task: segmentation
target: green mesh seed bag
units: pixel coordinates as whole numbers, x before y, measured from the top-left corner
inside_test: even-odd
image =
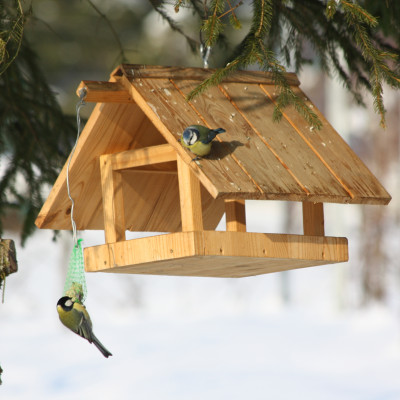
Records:
[[[64,287],[64,295],[71,297],[75,301],[83,304],[87,294],[86,280],[85,278],[84,263],[83,250],[81,245],[82,239],[79,239],[73,249],[70,257],[69,262],[66,280]]]

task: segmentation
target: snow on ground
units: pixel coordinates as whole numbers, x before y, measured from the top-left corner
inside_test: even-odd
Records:
[[[86,304],[93,320],[95,333],[114,356],[104,359],[95,347],[67,330],[59,322],[55,306],[62,292],[65,271],[60,267],[67,264],[71,243],[70,235],[55,243],[51,241],[51,232],[37,232],[24,249],[18,248],[19,271],[7,280],[5,303],[0,305],[0,364],[4,370],[0,390],[0,400],[133,399],[142,400],[253,399],[281,399],[400,400],[400,320],[394,312],[382,306],[376,306],[365,309],[343,309],[337,298],[337,278],[348,264],[326,266],[293,271],[287,275],[291,289],[291,301],[286,306],[280,292],[282,273],[234,280],[230,279],[137,276],[110,274],[88,274],[88,299]],[[85,246],[103,242],[101,233],[84,233]]]

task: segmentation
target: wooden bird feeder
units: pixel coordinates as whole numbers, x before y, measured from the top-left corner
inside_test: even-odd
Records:
[[[348,261],[347,238],[324,236],[323,202],[361,204],[387,204],[391,197],[378,181],[299,88],[299,82],[295,74],[286,74],[293,91],[302,97],[323,122],[322,130],[313,130],[292,107],[286,108],[281,123],[273,123],[272,116],[276,97],[275,86],[268,73],[240,71],[188,103],[185,96],[213,71],[204,69],[130,65],[121,65],[112,74],[109,82],[83,81],[79,87],[87,90],[86,101],[97,103],[82,133],[70,165],[70,187],[76,206],[74,212],[77,229],[105,229],[105,244],[84,248],[85,270],[127,273],[198,276],[241,277],[318,265]],[[303,205],[304,235],[256,233],[246,232],[245,199],[301,201]],[[67,194],[65,165],[36,221],[38,228],[57,229],[70,229],[70,201]],[[227,131],[214,141],[212,155],[197,162],[192,162],[193,155],[177,141],[186,126],[200,124],[213,128],[222,127]],[[170,232],[150,237],[126,240],[125,231]],[[224,213],[226,217],[226,231],[214,231]]]

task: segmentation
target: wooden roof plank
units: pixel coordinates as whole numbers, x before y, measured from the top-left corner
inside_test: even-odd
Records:
[[[155,66],[136,64],[122,64],[119,68],[114,71],[111,76],[119,76],[123,75],[131,80],[134,79],[162,79],[185,80],[192,80],[201,81],[210,77],[217,69],[191,68],[175,66],[174,67],[160,66]],[[239,70],[230,75],[223,80],[223,82],[261,83],[269,84],[273,84],[274,82],[272,78],[273,74],[269,72]],[[300,83],[295,73],[287,73],[286,76],[287,80],[290,85],[298,86]]]
[[[275,156],[261,141],[247,122],[233,106],[217,87],[212,87],[204,94],[197,97],[193,100],[192,105],[201,118],[200,124],[212,127],[223,127],[227,132],[222,135],[218,135],[216,139],[232,145],[233,152],[220,160],[224,160],[231,156],[245,173],[241,181],[236,181],[240,188],[243,184],[243,180],[252,180],[260,189],[260,197],[272,199],[281,198],[288,200],[306,196],[306,194]],[[192,81],[178,81],[173,83],[186,95],[195,87],[196,83]]]
[[[252,127],[259,137],[261,144],[271,149],[274,155],[294,178],[307,194],[307,200],[312,201],[322,195],[336,201],[341,198],[350,199],[349,195],[302,138],[297,133],[293,127],[284,119],[278,123],[273,122],[274,105],[258,85],[254,84],[245,85],[236,83],[221,84],[221,89],[236,107],[237,113],[241,114]]]
[[[307,141],[325,164],[342,183],[343,187],[351,193],[351,197],[347,203],[362,204],[388,204],[391,199],[391,197],[377,179],[344,140],[329,123],[323,115],[307,97],[301,89],[297,87],[292,87],[294,92],[305,99],[306,103],[318,116],[323,124],[322,130],[311,129],[304,120],[298,113],[293,106],[289,106],[284,112],[284,117],[291,125],[296,127],[297,132]],[[273,99],[273,87],[261,85],[269,94]]]
[[[132,85],[144,102],[146,102],[148,114],[163,132],[164,136],[169,142],[185,160],[189,160],[195,156],[183,147],[178,141],[184,129],[193,124],[201,124],[202,122],[199,117],[186,101],[184,97],[178,92],[169,80],[156,79],[158,80],[147,79],[145,80],[133,80]],[[218,159],[218,154],[214,153],[215,157],[202,160],[191,165],[199,176],[205,186],[214,197],[223,196],[236,196],[239,190],[241,195],[250,197],[257,196],[258,190],[256,186],[246,177],[242,169],[232,159]],[[243,186],[239,188],[236,182],[243,182]],[[176,110],[181,110],[177,114]]]

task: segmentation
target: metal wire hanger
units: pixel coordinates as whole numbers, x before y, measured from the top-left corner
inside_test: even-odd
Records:
[[[82,107],[86,105],[85,98],[87,93],[85,88],[81,88],[79,91],[79,100],[76,106],[77,124],[77,135],[75,143],[70,155],[67,165],[66,178],[68,196],[71,202],[71,210],[70,215],[73,234],[73,241],[75,246],[78,246],[77,233],[76,224],[74,218],[74,209],[75,203],[71,195],[70,186],[69,173],[71,161],[74,153],[76,149],[81,131],[81,122],[80,111]]]

